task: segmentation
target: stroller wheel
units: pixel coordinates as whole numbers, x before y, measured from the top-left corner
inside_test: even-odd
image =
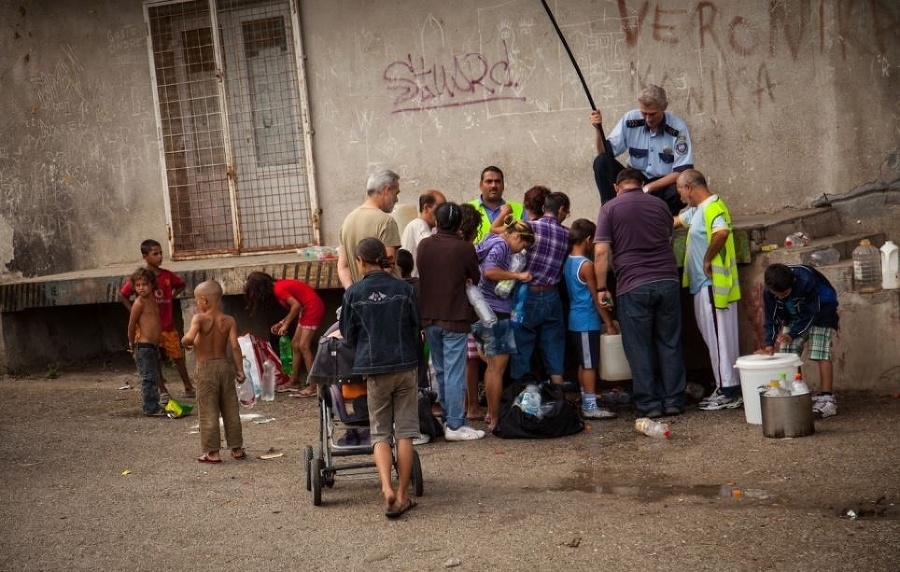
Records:
[[[320,506],[322,501],[322,492],[324,476],[323,474],[325,466],[324,459],[320,458],[316,458],[310,461],[310,466],[312,469],[312,474],[311,491],[312,501],[314,506]]]
[[[312,478],[311,474],[312,470],[312,461],[314,456],[312,447],[307,445],[304,452],[304,460],[306,475],[306,490],[311,492],[311,484]]]
[[[419,455],[417,451],[414,451],[413,456],[413,460],[411,476],[411,483],[413,487],[413,492],[416,497],[421,497],[424,493],[424,486],[422,468]]]

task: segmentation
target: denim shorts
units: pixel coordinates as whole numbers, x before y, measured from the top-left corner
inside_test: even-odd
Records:
[[[486,326],[479,322],[472,324],[472,334],[476,339],[486,357],[491,357],[496,355],[511,354],[516,353],[516,347],[514,333],[509,318],[499,320],[491,326]]]

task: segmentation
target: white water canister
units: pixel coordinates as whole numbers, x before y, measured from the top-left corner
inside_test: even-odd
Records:
[[[863,239],[853,251],[852,255],[853,265],[853,280],[854,288],[857,292],[864,293],[872,293],[880,290],[882,281],[881,272],[880,254],[877,248],[867,239]]]
[[[600,336],[600,378],[605,381],[620,381],[632,379],[632,373],[624,351],[621,334],[607,334],[605,333]]]
[[[740,357],[735,365],[740,371],[741,388],[744,402],[743,406],[747,423],[758,425],[762,424],[761,402],[759,392],[759,387],[766,387],[771,380],[779,380],[783,374],[789,379],[793,378],[796,368],[802,364],[800,357],[792,353],[776,353],[772,355],[754,354]]]
[[[880,249],[881,255],[882,285],[882,289],[896,289],[900,280],[898,265],[898,246],[888,239]]]

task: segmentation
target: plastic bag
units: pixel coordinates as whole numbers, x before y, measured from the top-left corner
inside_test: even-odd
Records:
[[[510,320],[512,327],[518,327],[524,323],[525,317],[525,306],[528,298],[529,288],[527,283],[520,282],[516,287],[513,307],[511,311]]]

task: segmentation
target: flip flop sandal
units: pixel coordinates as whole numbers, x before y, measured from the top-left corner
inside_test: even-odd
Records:
[[[407,502],[403,505],[395,509],[388,510],[385,512],[385,516],[390,519],[394,519],[398,518],[410,510],[416,507],[417,503],[411,499],[407,499]]]
[[[208,456],[208,454],[205,454],[200,457],[196,458],[198,462],[206,464],[218,464],[222,463],[222,459],[213,459]]]
[[[315,389],[308,387],[291,394],[291,397],[298,398],[309,398],[316,397],[317,393]]]

